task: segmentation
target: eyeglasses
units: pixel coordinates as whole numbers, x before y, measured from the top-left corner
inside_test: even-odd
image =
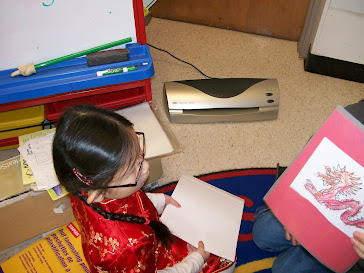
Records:
[[[130,184],[113,186],[108,186],[104,188],[113,188],[130,187],[137,186],[138,182],[139,182],[142,175],[142,171],[143,165],[145,158],[145,146],[146,148],[145,141],[145,136],[143,132],[136,132],[137,137],[138,135],[139,142],[139,146],[141,141],[142,141],[142,154],[141,152],[142,159],[139,164],[136,178],[135,183]]]

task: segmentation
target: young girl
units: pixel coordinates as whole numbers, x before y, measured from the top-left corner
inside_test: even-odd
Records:
[[[159,216],[162,212],[166,204],[181,206],[169,196],[162,194],[146,194],[140,190],[149,175],[149,164],[144,160],[145,148],[145,139],[143,133],[134,131],[131,122],[114,112],[89,105],[77,105],[66,111],[59,119],[53,145],[53,153],[54,167],[59,181],[70,192],[73,211],[81,230],[83,251],[90,268],[91,272],[200,272],[220,272],[224,270],[233,270],[233,263],[205,252],[203,243],[199,242],[198,249],[194,248],[185,242],[171,235],[167,227],[160,222]]]

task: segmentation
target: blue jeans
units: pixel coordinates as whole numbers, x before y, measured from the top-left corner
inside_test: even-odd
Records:
[[[293,246],[291,242],[285,238],[285,232],[282,225],[272,213],[266,205],[257,208],[254,220],[253,231],[253,240],[258,247],[264,250],[276,252],[282,252],[275,260],[272,267],[272,273],[310,273],[333,272],[328,269],[312,256],[301,246]]]

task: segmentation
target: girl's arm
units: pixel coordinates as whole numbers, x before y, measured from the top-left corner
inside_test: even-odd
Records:
[[[166,268],[162,270],[159,270],[156,272],[161,273],[197,273],[201,271],[204,265],[204,262],[209,258],[210,254],[204,250],[204,245],[202,241],[200,241],[197,249],[189,245],[190,247],[190,254],[186,257],[179,263],[174,265],[174,266]]]
[[[171,204],[177,207],[180,207],[180,204],[170,196],[162,193],[146,193],[147,196],[151,201],[157,210],[158,214],[161,215],[164,209],[167,204]]]
[[[147,196],[151,201],[157,210],[158,214],[160,215],[163,211],[166,204],[166,200],[163,193],[146,193]]]
[[[174,265],[175,266],[170,267],[160,270],[156,271],[159,273],[197,273],[201,271],[203,267],[204,263],[204,261],[202,257],[199,253],[195,251],[190,254],[186,257],[179,263]]]

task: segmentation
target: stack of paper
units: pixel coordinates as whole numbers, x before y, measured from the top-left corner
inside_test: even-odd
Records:
[[[137,105],[130,107],[117,111],[121,115],[131,121],[134,125],[135,132],[136,131],[144,132],[146,140],[146,159],[166,155],[172,153],[174,149],[168,137],[154,114],[150,107],[148,103],[142,103]]]
[[[51,188],[59,184],[59,182],[56,176],[53,165],[52,152],[52,148],[51,150],[54,134],[54,129],[49,130],[43,130],[41,136],[29,139],[21,146],[18,149],[24,159],[26,163],[30,168],[34,177],[34,181],[36,182],[36,190],[46,190]],[[32,178],[28,175],[24,177],[27,177]]]

